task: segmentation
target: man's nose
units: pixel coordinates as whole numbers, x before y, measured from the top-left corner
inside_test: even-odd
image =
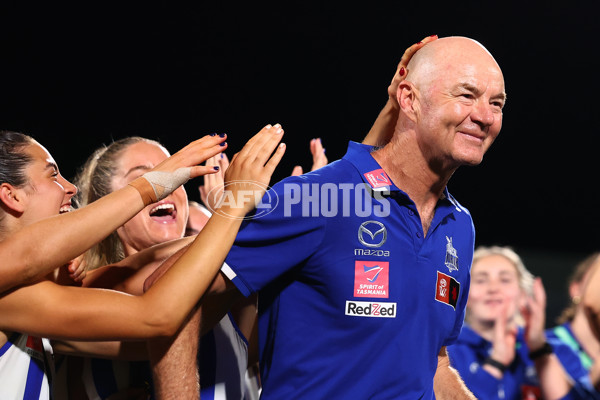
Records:
[[[495,116],[492,105],[485,103],[487,102],[480,101],[475,105],[471,114],[471,119],[476,123],[483,129],[488,127],[492,125],[495,120]]]

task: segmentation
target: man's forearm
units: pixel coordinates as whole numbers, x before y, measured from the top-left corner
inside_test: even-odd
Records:
[[[476,400],[476,398],[466,386],[455,369],[450,366],[449,360],[445,348],[442,348],[442,350],[438,356],[438,365],[434,379],[434,391],[437,400]]]
[[[198,368],[196,363],[199,335],[200,313],[195,311],[177,335],[171,338],[152,339],[148,343],[148,349],[152,370],[156,398],[160,400],[197,400],[200,394]]]

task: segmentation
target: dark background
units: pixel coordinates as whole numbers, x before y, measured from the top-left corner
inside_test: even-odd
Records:
[[[154,6],[108,6],[97,3],[62,8],[15,3],[2,6],[0,14],[1,44],[0,129],[18,130],[32,135],[48,148],[68,179],[98,145],[126,136],[139,135],[161,141],[172,153],[197,137],[213,132],[229,134],[229,156],[266,123],[282,123],[288,150],[274,180],[287,176],[296,163],[310,169],[309,139],[321,136],[331,162],[344,155],[348,140],[361,141],[387,99],[386,88],[405,48],[429,34],[470,36],[491,50],[504,72],[508,96],[502,132],[480,167],[459,169],[449,184],[450,191],[471,211],[477,228],[477,244],[512,245],[524,258],[530,270],[543,277],[549,296],[550,320],[566,302],[565,279],[576,262],[598,248],[597,148],[600,142],[596,124],[598,97],[597,13],[590,2],[445,2],[443,6],[432,2],[409,3],[397,1],[345,2],[284,1],[273,4],[258,2],[199,2],[189,9],[161,2]],[[198,200],[198,179],[186,185],[190,198]]]

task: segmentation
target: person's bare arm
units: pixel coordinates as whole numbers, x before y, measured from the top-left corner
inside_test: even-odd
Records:
[[[186,251],[164,275],[142,296],[133,296],[108,290],[60,286],[48,281],[16,289],[0,297],[0,330],[21,332],[49,338],[112,340],[137,339],[174,335],[197,302],[210,285],[222,264],[237,234],[242,218],[255,206],[256,197],[240,196],[241,202],[237,205],[223,205],[214,215]],[[283,132],[281,128],[268,126],[254,136],[234,158],[227,172],[228,181],[250,181],[268,184],[275,167],[280,161],[285,149],[283,145],[278,146]],[[249,189],[241,185],[233,185],[232,195],[236,196],[239,191]]]
[[[409,47],[404,53],[399,63],[395,74],[388,88],[388,100],[384,107],[380,112],[373,125],[362,143],[374,146],[383,146],[391,140],[394,132],[398,117],[399,105],[396,99],[396,92],[401,81],[404,80],[408,72],[408,64],[413,55],[426,44],[437,39],[437,35],[431,35],[416,43]]]
[[[451,367],[447,352],[445,347],[442,347],[438,355],[438,364],[434,379],[434,390],[436,399],[441,400],[475,400],[476,398],[466,386],[455,369]]]
[[[173,240],[144,249],[114,264],[101,267],[89,272],[83,281],[83,286],[99,288],[112,289],[135,295],[140,295],[144,292],[143,289],[144,281],[166,260],[177,251],[192,243],[195,237],[186,237]]]
[[[52,340],[52,346],[54,353],[84,357],[103,358],[130,361],[136,361],[149,360],[148,355],[147,346],[145,341],[69,341]]]
[[[532,296],[528,297],[527,306],[521,310],[525,320],[525,337],[530,353],[539,350],[546,342],[545,328],[546,298],[546,294],[541,280],[538,276],[534,282]],[[539,380],[541,389],[544,399],[553,400],[560,399],[567,395],[573,386],[571,380],[563,368],[561,363],[555,354],[547,354],[539,357],[534,360],[535,367]]]
[[[0,242],[0,257],[3,261],[0,270],[0,293],[22,284],[32,283],[42,278],[52,271],[66,264],[83,253],[96,243],[100,241],[140,211],[145,205],[137,189],[128,185],[78,210],[44,219],[20,230]],[[227,146],[219,146],[226,138],[207,136],[190,144],[155,167],[152,171],[171,172],[186,167],[191,167],[190,177],[196,177],[203,174],[216,172],[212,167],[197,166],[208,158],[224,150]]]
[[[194,238],[183,238],[159,244],[143,250],[132,255],[117,263],[98,268],[90,272],[84,281],[84,287],[91,287],[117,290],[128,294],[137,295],[143,294],[143,285],[145,280],[161,263],[178,250],[192,242]],[[55,352],[70,355],[123,360],[130,361],[149,360],[146,342],[124,341],[75,341],[53,340],[52,345]]]
[[[147,343],[150,363],[152,371],[155,397],[162,400],[196,400],[200,395],[200,384],[198,370],[197,357],[202,314],[201,307],[192,313],[179,332],[171,337],[151,339]]]

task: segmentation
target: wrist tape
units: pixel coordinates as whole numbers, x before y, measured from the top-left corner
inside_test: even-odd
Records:
[[[151,171],[144,174],[140,177],[129,183],[129,185],[136,188],[140,194],[145,205],[148,205],[164,199],[176,189],[188,181],[190,177],[191,168],[187,167],[188,168],[180,168],[173,172],[155,171]]]

